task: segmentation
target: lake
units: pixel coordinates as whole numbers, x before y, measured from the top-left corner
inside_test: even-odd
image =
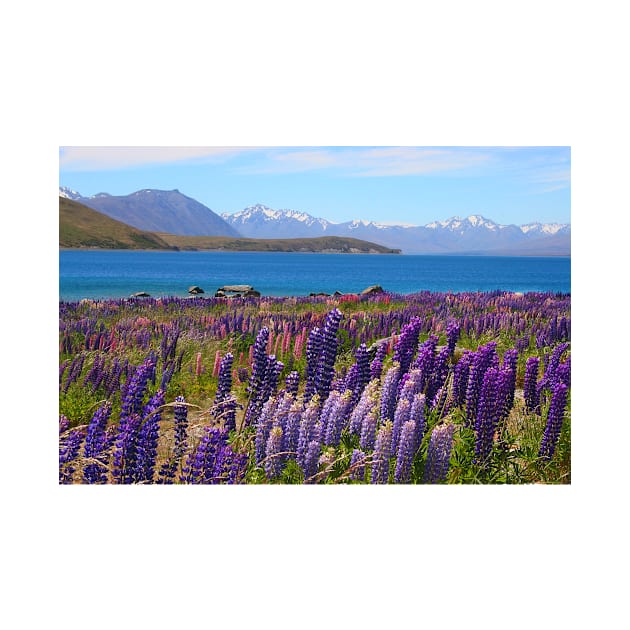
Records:
[[[217,288],[227,284],[250,284],[264,296],[303,296],[313,292],[358,293],[370,285],[379,284],[387,291],[406,294],[422,291],[455,292],[505,290],[519,292],[537,291],[571,293],[571,259],[567,257],[517,257],[282,253],[252,252],[192,252],[117,250],[61,250],[59,254],[59,288],[61,301],[76,301],[84,298],[101,299],[129,297],[133,293],[144,291],[153,296],[187,296],[189,286],[201,286],[207,296],[213,296]]]

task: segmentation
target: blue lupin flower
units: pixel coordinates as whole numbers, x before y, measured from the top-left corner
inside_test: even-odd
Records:
[[[397,389],[400,376],[400,366],[395,363],[389,369],[385,375],[381,393],[381,421],[393,420],[394,411],[395,411]]]
[[[526,409],[528,413],[538,413],[540,406],[540,399],[537,390],[537,382],[539,367],[539,357],[534,356],[527,358],[525,369],[524,382],[523,386],[524,392],[524,397],[526,405]]]
[[[330,390],[338,346],[337,333],[342,315],[341,311],[334,309],[327,314],[327,316],[322,333],[322,342],[321,353],[317,367],[317,371],[315,379],[316,390],[323,401],[327,398]]]
[[[391,454],[392,448],[392,423],[388,421],[379,429],[374,450],[374,459],[372,465],[372,469],[370,482],[373,484],[386,484],[388,480]]]
[[[315,483],[315,476],[317,475],[318,469],[320,451],[321,447],[319,441],[313,440],[307,444],[303,466],[302,466],[304,473],[304,483]]]
[[[371,408],[365,415],[363,418],[360,435],[360,446],[362,450],[367,451],[373,450],[375,441],[375,437],[377,425],[377,411],[375,408]]]
[[[355,448],[352,453],[350,464],[349,468],[350,468],[349,478],[354,481],[364,481],[365,477],[365,464],[366,456],[364,452]]]
[[[455,427],[453,424],[437,425],[432,431],[427,452],[427,457],[425,462],[423,482],[429,484],[435,484],[440,483],[445,480],[448,472],[452,447],[453,437]]]
[[[304,400],[308,402],[316,392],[316,378],[323,340],[321,328],[316,327],[311,330],[307,339],[306,354],[306,382],[304,394]]]
[[[82,427],[72,430],[60,440],[59,449],[59,484],[71,484],[75,470],[74,466],[69,465],[78,457],[81,445],[85,436],[85,431]]]
[[[564,414],[567,402],[568,387],[562,381],[556,381],[553,387],[546,425],[538,455],[542,458],[547,459],[551,459],[555,451],[560,435],[564,418]]]
[[[281,473],[284,465],[282,453],[282,445],[283,437],[282,428],[278,426],[274,426],[271,430],[267,441],[264,468],[267,477],[271,480],[277,478]]]
[[[103,452],[105,444],[105,433],[108,421],[111,415],[112,409],[112,402],[106,401],[97,410],[93,415],[88,426],[84,450],[84,457],[97,460],[97,462],[88,464],[84,467],[83,474],[84,481],[89,484],[105,483],[106,479],[106,475],[105,458]]]
[[[396,456],[396,465],[394,475],[394,483],[408,483],[410,479],[413,458],[417,449],[416,444],[416,423],[412,420],[407,420],[402,428],[400,439]]]
[[[161,419],[160,407],[164,404],[164,390],[158,390],[152,397],[144,408],[142,416],[143,418],[141,427],[138,434],[138,439],[136,468],[134,477],[136,482],[140,483],[153,482],[159,434],[159,426]]]
[[[318,422],[318,418],[320,414],[319,402],[319,398],[316,394],[308,403],[302,415],[301,421],[298,433],[297,462],[304,469],[306,465],[306,459],[309,443],[315,440],[319,445],[321,438],[321,430]]]
[[[491,368],[485,373],[478,405],[478,411],[475,426],[475,462],[483,465],[486,463],[491,451],[496,427],[498,422],[500,413],[498,401],[498,393],[499,371],[495,368]]]

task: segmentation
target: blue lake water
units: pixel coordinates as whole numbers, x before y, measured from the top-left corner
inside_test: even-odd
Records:
[[[385,290],[397,293],[413,293],[421,291],[454,292],[502,290],[524,292],[532,291],[571,292],[570,257],[515,257],[336,254],[238,252],[194,252],[99,250],[62,250],[59,255],[60,285],[60,301],[75,301],[84,298],[100,299],[129,297],[132,293],[144,291],[153,296],[187,296],[190,285],[199,285],[209,297],[220,287],[227,284],[249,284],[266,296],[303,296],[313,292],[333,293],[337,290],[343,293],[356,293],[373,284],[381,285]]]

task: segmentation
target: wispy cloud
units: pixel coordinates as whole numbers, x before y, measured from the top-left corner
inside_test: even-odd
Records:
[[[190,161],[224,161],[251,149],[234,147],[106,147],[60,147],[59,158],[60,168],[70,171],[107,170]]]
[[[265,163],[257,162],[243,169],[243,172],[262,174],[274,174],[291,173],[330,169],[347,176],[366,177],[420,175],[466,169],[486,164],[492,159],[491,155],[481,150],[469,149],[398,147],[377,147],[375,148],[323,148],[301,149],[280,149],[267,152]]]

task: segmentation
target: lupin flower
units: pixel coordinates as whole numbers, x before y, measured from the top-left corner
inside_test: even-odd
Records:
[[[568,387],[562,381],[556,381],[553,387],[546,425],[538,455],[542,458],[548,459],[552,458],[559,439],[562,427],[567,400]]]
[[[398,402],[394,415],[394,418],[392,432],[392,441],[393,445],[391,454],[396,455],[398,450],[398,446],[403,426],[410,419],[411,401],[407,398],[401,398]]]
[[[141,423],[141,416],[135,412],[132,416],[127,416],[121,420],[119,429],[114,446],[112,476],[114,483],[125,484],[133,483],[137,454],[137,447],[138,433]]]
[[[394,483],[408,483],[411,475],[411,469],[414,455],[417,449],[416,444],[416,423],[412,420],[407,420],[402,428],[396,456],[396,465],[394,475]]]
[[[377,411],[375,408],[371,408],[365,415],[363,418],[360,435],[360,446],[362,450],[369,451],[374,448],[376,428],[377,426]]]
[[[261,463],[265,457],[267,441],[273,424],[274,417],[278,402],[277,397],[272,397],[264,403],[261,413],[256,420],[256,432],[254,444],[255,448],[255,460],[257,464]]]
[[[274,426],[271,430],[267,441],[264,466],[265,473],[270,480],[279,477],[282,471],[284,463],[282,454],[281,456],[283,436],[282,428],[278,426]]]
[[[229,352],[221,359],[218,370],[218,386],[213,405],[213,416],[223,422],[223,426],[229,431],[236,430],[236,402],[234,398],[231,394],[232,382],[232,368],[234,356]]]
[[[466,422],[468,426],[473,425],[477,415],[477,410],[485,373],[497,360],[496,353],[496,342],[490,342],[484,346],[480,346],[473,356],[469,371],[469,378],[466,393]]]
[[[400,366],[401,373],[406,373],[410,365],[416,350],[418,344],[420,331],[422,326],[422,320],[415,316],[409,323],[402,328],[398,340],[394,349],[393,361],[397,362]]]
[[[376,379],[380,379],[382,374],[383,362],[384,358],[387,353],[387,343],[380,343],[377,347],[375,356],[370,365],[370,380]]]
[[[364,417],[370,410],[374,409],[377,403],[379,381],[375,379],[368,383],[364,390],[358,403],[351,413],[349,423],[349,433],[360,434]]]
[[[445,480],[448,472],[452,447],[455,426],[453,424],[437,425],[432,431],[427,452],[427,457],[425,462],[423,482],[429,484],[435,484],[440,483]]]
[[[373,484],[386,484],[388,480],[390,460],[392,448],[392,422],[385,422],[379,430],[376,440],[374,451],[374,460],[372,464],[371,478],[370,481]]]
[[[354,481],[364,481],[365,477],[365,464],[366,456],[364,452],[355,448],[352,453],[349,469],[350,469],[349,478]]]
[[[327,316],[322,333],[322,346],[315,379],[315,387],[322,400],[327,399],[330,390],[338,346],[337,333],[342,314],[338,309],[332,309]]]
[[[397,364],[393,364],[386,373],[381,392],[381,421],[393,420],[394,411],[395,411],[397,389],[400,376],[400,366]]]
[[[448,352],[450,356],[453,356],[456,346],[456,344],[460,334],[461,328],[460,324],[456,321],[450,321],[447,325],[446,331]]]
[[[304,469],[306,465],[306,459],[308,447],[311,442],[315,441],[319,444],[321,440],[321,428],[318,419],[320,413],[319,402],[319,398],[316,394],[308,403],[302,415],[298,435],[297,460],[299,465]]]
[[[81,445],[85,436],[85,431],[82,427],[70,431],[65,437],[60,440],[59,449],[59,484],[68,484],[72,483],[75,468],[71,464],[78,456]]]
[[[89,484],[105,483],[106,479],[106,469],[104,465],[104,460],[103,453],[105,445],[105,433],[108,421],[112,411],[112,406],[111,402],[107,401],[97,409],[93,415],[88,426],[84,450],[84,457],[95,459],[98,463],[89,463],[84,467],[83,474],[84,481]]]
[[[493,440],[495,432],[499,419],[501,411],[498,407],[500,406],[498,399],[499,387],[499,371],[495,368],[491,368],[485,373],[479,401],[475,428],[475,462],[484,465],[488,458],[492,449]]]
[[[315,440],[308,442],[305,454],[303,466],[302,466],[304,473],[304,483],[310,484],[316,482],[316,477],[318,470],[320,450],[321,447],[319,442]]]
[[[253,357],[252,372],[248,387],[249,399],[249,403],[246,410],[244,420],[244,426],[250,426],[258,413],[264,402],[260,403],[260,398],[268,368],[268,358],[266,352],[266,348],[269,338],[269,328],[263,327],[258,334],[255,342],[252,348],[252,359]]]
[[[539,357],[533,356],[528,358],[526,362],[523,389],[524,387],[524,397],[526,405],[526,409],[528,413],[539,413],[540,401],[537,390],[537,382],[539,367]]]
[[[287,376],[285,381],[286,391],[296,397],[298,393],[299,384],[300,380],[300,376],[299,372],[295,371],[291,371]]]
[[[161,419],[160,407],[164,404],[164,390],[158,390],[148,402],[143,411],[143,418],[142,425],[138,433],[138,442],[137,451],[136,468],[134,477],[136,482],[140,483],[145,482],[151,483],[153,480],[156,459],[159,434],[159,426]]]
[[[307,342],[306,349],[306,382],[304,394],[304,400],[308,402],[316,392],[316,380],[318,365],[320,357],[323,338],[321,329],[316,327],[310,331]]]

